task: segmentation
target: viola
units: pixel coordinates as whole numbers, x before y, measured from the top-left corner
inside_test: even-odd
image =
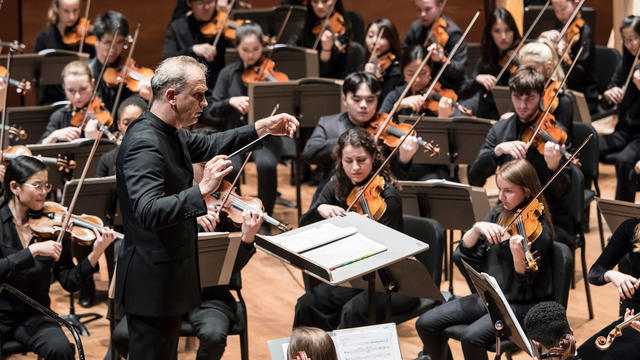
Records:
[[[407,135],[412,126],[407,123],[397,124],[390,120],[387,126],[381,133],[380,138],[384,144],[392,148],[397,147],[400,143],[402,137]],[[368,132],[375,136],[380,128],[384,123],[389,115],[385,113],[380,113],[366,125],[366,129]],[[437,145],[433,145],[433,141],[427,142],[421,139],[418,139],[418,143],[423,147],[425,153],[429,153],[430,157],[440,156],[440,149]]]
[[[326,21],[322,21],[312,28],[312,34],[316,35],[319,38],[321,35],[321,31],[328,30],[332,33],[334,44],[340,53],[346,53],[346,49],[345,45],[341,43],[337,38],[341,36],[346,32],[345,21],[342,15],[338,12],[334,12]]]
[[[285,73],[279,72],[275,70],[275,65],[274,61],[266,57],[262,57],[256,64],[252,66],[245,69],[242,75],[242,79],[244,83],[260,82],[264,81],[271,82],[275,82],[288,81],[289,79]]]
[[[362,188],[361,186],[357,186],[352,189],[347,198],[347,203],[351,208],[353,210],[360,214],[368,216],[371,219],[378,221],[385,212],[387,208],[387,204],[382,196],[382,191],[384,190],[385,182],[384,178],[380,175],[377,175],[371,184],[365,189],[363,194],[356,203],[355,201]]]
[[[64,172],[69,172],[76,167],[76,162],[73,160],[69,160],[65,155],[64,157],[59,155],[58,158],[44,157],[39,156],[34,157],[46,164],[52,164],[57,166],[59,171]],[[0,151],[0,159],[2,163],[4,163],[12,160],[19,156],[33,156],[31,151],[25,146],[21,145],[15,145],[9,147],[3,151]]]
[[[5,131],[7,131],[9,135],[9,139],[16,138],[16,137],[21,140],[25,140],[27,137],[27,133],[24,129],[13,126],[7,126],[9,125],[5,126]]]
[[[57,238],[62,229],[62,225],[68,215],[66,207],[54,202],[46,201],[42,210],[36,211],[31,211],[29,215],[29,225],[34,235],[43,240],[52,240]],[[104,224],[98,216],[82,214],[84,215],[72,215],[69,228],[65,232],[64,236],[81,245],[91,246],[96,239],[93,229],[100,230],[104,229]],[[120,239],[124,239],[124,234],[116,232],[116,238]]]
[[[19,81],[9,77],[8,82],[9,84],[16,87],[16,92],[19,94],[24,94],[28,93],[31,89],[31,84],[30,82],[23,79],[23,80]],[[6,67],[2,66],[0,66],[0,79],[4,81],[6,84],[7,80],[7,71]]]
[[[107,86],[113,87],[119,85],[120,82],[125,82],[128,89],[136,93],[140,91],[140,81],[150,81],[154,74],[154,71],[150,68],[138,66],[132,58],[127,66],[121,66],[119,71],[112,67],[108,67],[105,71],[103,78]]]
[[[205,198],[205,200],[208,210],[216,212],[223,212],[227,217],[235,226],[240,227],[243,221],[242,214],[244,210],[249,210],[258,214],[262,214],[264,221],[276,227],[283,232],[290,230],[289,226],[266,214],[262,203],[260,199],[255,197],[243,196],[238,195],[237,188],[227,181],[223,180],[217,191]],[[227,200],[223,200],[224,194],[229,194]]]
[[[93,101],[84,108],[79,111],[75,111],[71,119],[71,125],[78,127],[84,127],[83,121],[85,117],[85,113],[88,112],[89,113],[88,118],[93,119],[97,119],[99,123],[107,127],[111,126],[113,123],[113,118],[109,112],[105,107],[104,103],[100,99],[96,97]]]
[[[71,46],[75,46],[79,44],[83,36],[83,33],[85,33],[84,43],[94,46],[96,41],[96,37],[94,33],[94,28],[88,19],[84,18],[80,18],[75,26],[66,29],[62,39],[64,44]]]
[[[214,38],[221,30],[227,40],[235,40],[236,36],[236,31],[238,27],[244,24],[244,20],[235,20],[227,19],[227,13],[219,11],[213,18],[213,19],[203,24],[200,28],[200,32],[204,35],[209,38]]]
[[[505,234],[505,238],[509,238],[517,234],[523,237],[522,245],[527,263],[527,269],[533,271],[538,271],[537,259],[538,260],[530,250],[530,245],[539,237],[543,230],[543,227],[540,218],[543,214],[544,210],[544,205],[535,197],[525,208],[516,210],[515,214],[508,219],[505,224],[510,224],[506,229]]]
[[[439,108],[439,103],[442,97],[446,97],[452,99],[454,106],[462,113],[468,116],[472,116],[471,110],[463,106],[457,101],[458,97],[454,90],[445,88],[438,82],[434,87],[429,97],[423,104],[423,110],[427,110],[435,114],[438,114]]]

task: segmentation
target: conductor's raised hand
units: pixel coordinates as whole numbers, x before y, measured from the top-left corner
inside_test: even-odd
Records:
[[[277,136],[288,136],[293,138],[299,125],[298,120],[293,116],[285,113],[281,113],[256,121],[255,126],[258,136],[262,136],[266,134],[269,134]]]
[[[227,159],[227,155],[217,155],[207,162],[204,167],[202,179],[199,184],[201,195],[205,196],[209,195],[218,189],[224,177],[232,171],[231,161]]]

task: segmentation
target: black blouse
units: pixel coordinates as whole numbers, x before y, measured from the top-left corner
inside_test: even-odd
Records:
[[[50,117],[49,121],[43,134],[38,143],[42,143],[43,140],[50,135],[53,131],[71,126],[71,120],[73,116],[73,113],[70,107],[62,107],[53,112]],[[84,132],[82,132],[81,137],[84,136]]]
[[[619,113],[619,120],[615,127],[615,132],[620,132],[628,139],[640,137],[640,101],[638,101],[640,95],[640,91],[633,81],[630,81],[623,99],[622,103],[618,105]],[[629,52],[625,50],[622,60],[617,64],[616,69],[609,85],[609,88],[618,87],[623,87],[629,73],[633,61],[633,57]]]
[[[230,105],[229,101],[231,97],[242,96],[247,96],[248,92],[247,86],[242,80],[242,74],[244,70],[244,66],[242,62],[235,62],[224,67],[221,71],[212,93],[210,103],[206,110],[207,116],[221,118],[223,122],[221,130],[231,129],[239,126],[246,125],[246,118],[234,107]]]
[[[94,81],[98,87],[97,95],[103,102],[107,110],[111,112],[114,106],[118,106],[115,104],[118,88],[118,86],[108,86],[103,77]],[[103,65],[96,56],[88,64],[93,74],[94,78],[97,78],[102,70]],[[134,94],[132,91],[127,88],[125,83],[123,86],[119,101],[120,104],[125,99]],[[107,64],[108,67],[112,67],[119,71],[121,68],[120,63],[121,61],[120,57],[111,64]],[[115,120],[113,128],[115,130]],[[117,118],[117,111],[116,116]]]

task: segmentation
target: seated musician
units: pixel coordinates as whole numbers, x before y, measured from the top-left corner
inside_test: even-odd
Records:
[[[434,46],[438,51],[433,51],[431,59],[434,63],[431,74],[433,78],[444,64],[449,53],[451,52],[462,35],[461,29],[454,23],[452,19],[444,15],[437,18],[443,8],[443,0],[413,0],[419,18],[412,22],[409,30],[403,42],[403,47],[414,45],[426,46],[428,51]],[[444,87],[458,91],[465,77],[465,68],[467,60],[467,43],[463,42],[444,72],[441,81]],[[430,33],[433,33],[430,41],[426,41]]]
[[[364,129],[357,127],[346,131],[339,138],[333,152],[336,163],[334,172],[332,177],[300,220],[301,226],[344,214],[347,207],[347,197],[354,187],[364,185],[383,162],[382,154],[372,136]],[[319,283],[309,290],[297,301],[293,326],[311,326],[329,330],[367,325],[367,292],[362,290],[329,285],[324,283]],[[402,204],[399,194],[394,185],[395,179],[388,166],[379,174],[384,180],[384,186],[380,195],[386,204],[386,211],[376,220],[382,224],[399,231],[403,231]],[[393,295],[392,300],[392,313],[404,313],[417,305],[417,299]],[[379,299],[376,311],[378,322],[383,320],[385,311],[386,295],[377,293]]]
[[[301,31],[293,35],[288,42],[294,45],[312,49],[317,42],[315,49],[318,51],[320,70],[320,77],[343,79],[347,74],[347,54],[349,46],[350,30],[350,23],[344,18],[345,12],[342,0],[308,0],[306,7],[306,13],[303,27]],[[324,23],[327,16],[330,19],[326,28],[322,29]],[[336,33],[332,30],[333,26],[340,29],[341,33]],[[320,37],[320,40],[316,41]]]
[[[371,22],[367,28],[365,40],[366,49],[364,71],[374,73],[383,86],[379,96],[379,102],[381,103],[389,92],[390,92],[403,82],[403,78],[399,60],[402,50],[395,25],[388,18],[380,18]],[[375,55],[372,62],[368,60],[372,58],[371,54],[375,49]],[[375,41],[380,38],[377,43]]]
[[[554,69],[558,61],[558,57],[553,47],[547,41],[529,42],[521,48],[518,54],[520,62],[520,66],[528,66],[534,68],[544,76],[545,84],[549,81],[549,84],[544,90],[543,98],[551,100],[553,96],[554,85],[559,85],[565,73],[559,68],[554,74]],[[573,109],[571,101],[565,93],[561,92],[558,96],[557,101],[557,105],[554,104],[551,112],[554,116],[557,123],[567,134],[568,143],[567,148],[571,147],[573,137],[572,134]],[[545,100],[542,108],[546,111],[547,104]]]
[[[527,159],[534,167],[541,183],[545,183],[559,167],[562,159],[561,147],[551,142],[545,142],[543,154],[533,146],[527,149],[527,143],[521,139],[526,129],[536,125],[535,121],[543,114],[541,108],[541,100],[545,81],[542,74],[530,67],[521,66],[512,76],[509,82],[511,97],[515,110],[514,114],[494,124],[487,134],[485,142],[476,159],[470,166],[468,170],[468,176],[469,184],[476,186],[483,186],[487,178],[495,173],[497,167],[512,159]],[[571,185],[570,181],[571,177],[570,169],[565,168],[558,177],[545,191],[555,230],[555,239],[574,248],[575,231],[569,207],[565,200]]]
[[[81,61],[72,61],[63,68],[62,75],[62,83],[67,99],[70,103],[66,106],[58,109],[50,115],[49,121],[39,143],[48,144],[59,142],[68,142],[82,137],[95,138],[98,133],[98,120],[88,116],[84,129],[72,125],[72,118],[86,108],[91,98],[94,88],[94,79],[92,73],[87,64]]]
[[[35,41],[34,52],[38,53],[43,50],[48,49],[75,51],[79,51],[79,42],[71,44],[67,44],[62,40],[68,29],[70,29],[77,25],[80,19],[80,12],[81,0],[52,0],[47,13],[47,28],[38,34]],[[45,85],[42,96],[39,100],[39,104],[50,104],[65,99],[65,94],[61,86],[57,85]],[[83,47],[83,52],[89,53],[91,57],[95,55],[94,47],[85,43]]]
[[[521,36],[512,14],[504,8],[498,6],[493,12],[483,30],[481,42],[481,55],[476,64],[472,75],[466,79],[459,92],[460,97],[467,98],[475,96],[474,114],[481,118],[498,120],[499,114],[491,90],[495,85],[506,86],[510,76],[517,66],[518,60],[514,58],[504,74],[499,79],[495,78],[509,59],[511,52],[520,44]]]
[[[20,156],[11,161],[6,170],[4,185],[5,199],[0,211],[2,226],[0,233],[0,281],[11,285],[44,306],[49,308],[51,302],[49,295],[52,274],[67,291],[76,291],[82,278],[90,276],[98,262],[99,258],[106,248],[115,238],[114,232],[106,228],[101,233],[94,229],[96,238],[89,256],[77,265],[74,265],[71,254],[70,241],[65,238],[61,244],[54,240],[38,241],[30,228],[30,212],[42,209],[48,192],[51,188],[46,167],[42,162],[33,157]],[[75,359],[74,348],[56,322],[45,316],[6,291],[0,292],[0,332],[3,342],[14,339],[26,346],[29,350],[46,359]]]
[[[623,55],[621,61],[616,65],[616,69],[608,89],[603,95],[611,105],[617,105],[619,113],[618,120],[613,133],[598,137],[601,161],[607,158],[612,158],[616,167],[617,181],[615,199],[632,202],[635,200],[635,190],[629,182],[628,176],[635,163],[640,159],[640,103],[639,99],[640,79],[640,70],[635,69],[627,88],[623,90],[627,78],[631,70],[634,59],[640,48],[640,16],[628,15],[622,22],[620,29],[623,41]],[[636,172],[640,173],[640,169]]]
[[[222,34],[214,48],[213,44],[216,34],[206,34],[201,31],[202,27],[216,18],[220,10],[216,10],[217,0],[186,0],[186,4],[192,13],[175,18],[168,27],[164,42],[162,54],[163,59],[181,55],[191,56],[207,64],[209,70],[207,76],[207,86],[210,91],[214,89],[219,73],[225,65],[225,51],[227,47],[233,45]]]
[[[306,360],[310,359],[327,360],[338,360],[335,345],[331,337],[326,331],[312,327],[299,327],[292,330],[287,351],[287,360]]]
[[[544,212],[538,219],[543,230],[530,247],[531,252],[536,251],[538,270],[528,268],[522,241],[529,241],[521,235],[506,233],[504,228],[519,208],[524,207],[541,188],[535,168],[525,159],[508,161],[498,169],[496,176],[496,184],[499,190],[499,202],[486,217],[486,221],[476,222],[470,230],[464,233],[461,243],[454,254],[454,258],[464,260],[478,271],[485,272],[495,277],[506,298],[519,321],[523,319],[529,309],[538,302],[550,299],[552,294],[552,255],[553,229],[544,196],[537,198],[544,206]],[[486,345],[496,341],[494,325],[479,295],[475,294],[457,298],[434,308],[421,315],[416,323],[416,328],[423,344],[423,355],[427,355],[434,359],[444,359],[449,351],[444,331],[447,327],[462,324],[467,325],[461,337],[462,348],[465,360],[478,359],[487,359]]]
[[[113,11],[109,11],[104,14],[98,16],[95,21],[94,30],[96,37],[96,56],[90,60],[89,65],[95,78],[99,75],[105,62],[107,67],[111,67],[119,71],[126,60],[127,53],[123,52],[126,38],[129,34],[129,25],[127,20],[122,13]],[[118,86],[108,86],[103,77],[96,81],[98,89],[97,95],[104,103],[107,110],[110,112],[115,104]],[[145,99],[150,100],[151,96],[150,78],[140,81],[140,95]],[[120,101],[132,95],[134,93],[123,85]],[[114,42],[112,51],[109,52],[112,42]],[[113,33],[117,30],[117,34],[114,39]]]
[[[541,359],[546,353],[546,358],[552,360],[557,360],[574,359],[576,351],[576,342],[574,338],[573,331],[569,324],[566,314],[566,309],[559,303],[552,301],[544,301],[533,306],[527,313],[524,319],[523,327],[526,333]]]
[[[589,270],[589,283],[600,286],[610,283],[615,285],[621,304],[621,310],[626,308],[626,316],[640,311],[640,293],[638,289],[640,285],[640,218],[633,218],[623,222],[614,232],[603,252]],[[627,329],[622,331],[622,336],[616,339],[607,350],[603,351],[596,349],[595,340],[598,336],[606,336],[618,324],[624,320],[623,315],[621,317],[601,330],[583,343],[577,351],[583,360],[598,359],[632,359],[637,357],[637,345],[640,341],[640,333]],[[631,270],[629,275],[614,269],[619,262],[626,257],[630,260]]]
[[[377,115],[376,110],[378,106],[378,95],[381,90],[381,84],[373,74],[366,72],[358,72],[347,75],[342,86],[342,102],[347,111],[342,113],[321,117],[311,136],[305,145],[302,157],[308,161],[322,166],[324,174],[316,192],[318,194],[329,178],[334,166],[334,162],[331,155],[340,135],[351,128],[360,127],[366,127]],[[404,173],[408,170],[411,160],[418,148],[416,136],[410,136],[400,149],[397,158],[392,161],[393,173],[404,178]]]

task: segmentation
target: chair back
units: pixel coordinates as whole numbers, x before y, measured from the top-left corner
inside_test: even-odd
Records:
[[[347,51],[347,65],[346,63],[347,74],[349,74],[361,70],[364,63],[366,61],[365,56],[366,52],[364,46],[359,43],[354,41],[350,41],[348,50]]]
[[[429,245],[429,250],[416,255],[416,258],[423,263],[431,275],[436,285],[440,286],[442,271],[442,264],[444,251],[446,246],[444,230],[436,220],[404,214],[403,219],[404,233]]]
[[[600,45],[596,45],[595,50],[595,56],[596,64],[600,64],[600,66],[596,66],[596,71],[593,75],[598,87],[599,92],[601,93],[608,89],[608,86],[615,71],[615,64],[618,64],[621,60],[621,53],[616,49]]]
[[[579,146],[590,134],[594,135],[591,139],[576,156],[582,164],[580,168],[586,180],[590,181],[598,178],[599,170],[599,158],[598,135],[594,128],[590,125],[585,123],[573,122],[573,130],[574,146]]]
[[[553,300],[561,304],[566,308],[567,307],[569,291],[571,280],[571,275],[573,271],[573,256],[572,252],[567,245],[560,242],[554,242],[553,247],[553,269],[552,273],[553,289]]]

